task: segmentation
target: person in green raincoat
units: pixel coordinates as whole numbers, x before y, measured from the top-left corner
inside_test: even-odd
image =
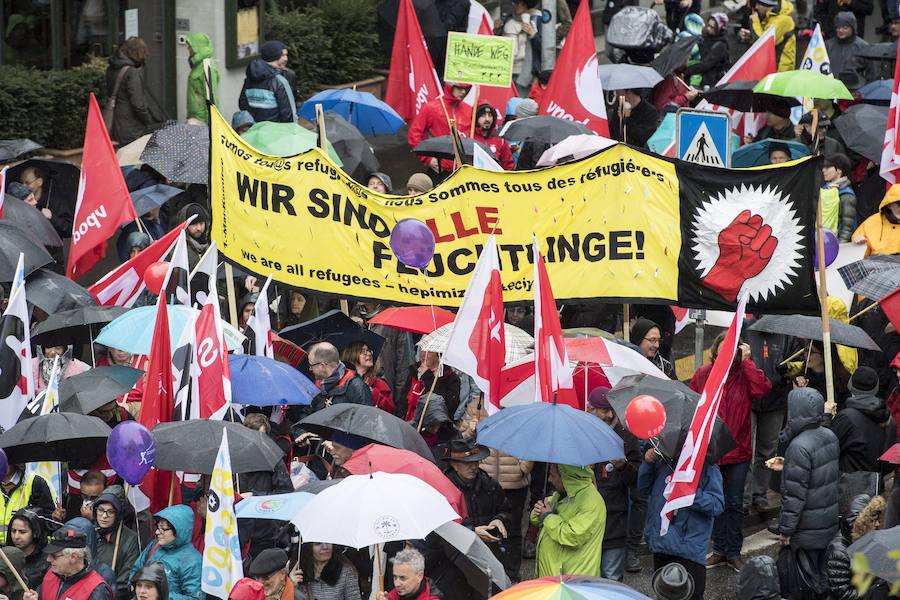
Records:
[[[536,577],[570,574],[600,576],[602,543],[605,530],[606,510],[604,500],[594,485],[593,472],[590,468],[565,465],[549,465],[549,481],[557,491],[545,500],[537,502],[531,514],[531,522],[541,528],[536,551]]]
[[[203,63],[204,59],[210,58],[210,76],[212,84],[212,103],[216,105],[218,97],[219,74],[213,58],[213,49],[211,41],[207,34],[200,32],[195,32],[188,35],[186,39],[190,55],[189,59],[191,70],[188,78],[187,95],[187,119],[194,119],[205,124],[209,124],[209,112],[206,105],[207,91]]]

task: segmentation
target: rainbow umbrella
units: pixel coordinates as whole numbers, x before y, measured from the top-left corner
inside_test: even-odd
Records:
[[[551,576],[522,582],[492,597],[497,600],[650,600],[650,598],[628,586],[611,580],[588,576]]]

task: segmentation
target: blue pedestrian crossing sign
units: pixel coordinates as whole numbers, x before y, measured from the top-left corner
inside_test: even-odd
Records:
[[[731,122],[730,117],[727,113],[686,109],[678,109],[676,116],[676,157],[682,160],[699,164],[726,168],[730,167],[731,151]]]

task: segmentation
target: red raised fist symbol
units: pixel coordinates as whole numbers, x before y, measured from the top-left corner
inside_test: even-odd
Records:
[[[768,264],[778,244],[778,239],[772,236],[772,227],[763,224],[763,217],[751,214],[750,210],[744,210],[726,227],[718,235],[719,257],[715,264],[703,281],[706,286],[712,289],[729,301],[735,301],[742,285],[747,280],[759,274]]]

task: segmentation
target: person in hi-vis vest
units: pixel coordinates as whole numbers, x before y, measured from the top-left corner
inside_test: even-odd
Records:
[[[0,497],[0,544],[6,543],[8,525],[12,517],[18,510],[27,506],[44,510],[48,516],[54,509],[54,502],[48,485],[44,479],[37,475],[26,475],[22,465],[10,465],[8,473],[0,485],[1,492]]]

